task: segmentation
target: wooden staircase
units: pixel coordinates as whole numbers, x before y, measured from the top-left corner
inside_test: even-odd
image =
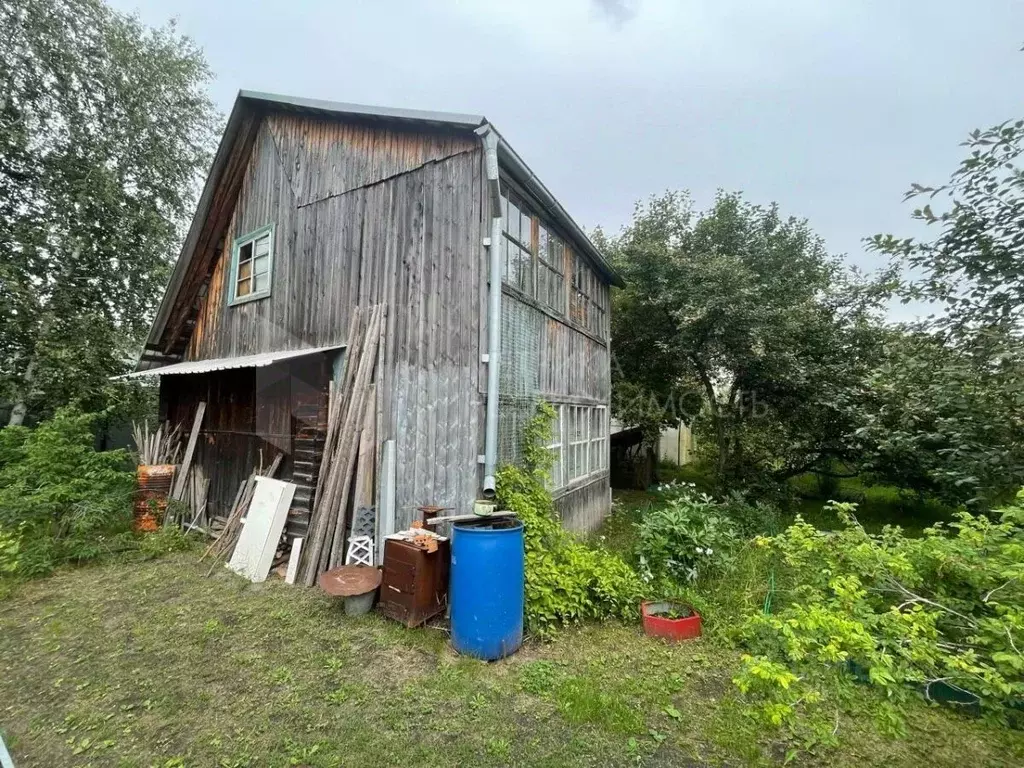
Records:
[[[306,535],[321,462],[326,431],[326,409],[323,396],[311,397],[296,404],[292,416],[292,481],[297,487],[289,513],[287,528],[288,539]]]

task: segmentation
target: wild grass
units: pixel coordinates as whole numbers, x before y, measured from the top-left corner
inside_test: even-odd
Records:
[[[949,520],[955,510],[935,498],[891,485],[869,484],[859,477],[837,479],[834,489],[824,493],[813,473],[793,478],[790,482],[797,496],[796,504],[791,514],[799,513],[810,523],[823,530],[834,530],[840,523],[834,516],[825,512],[823,508],[828,500],[853,502],[858,505],[856,516],[868,532],[880,532],[884,525],[899,525],[909,535],[920,535],[922,530],[938,521]]]
[[[821,530],[831,530],[837,528],[840,521],[823,509],[829,500],[858,503],[857,518],[869,532],[880,532],[884,524],[899,525],[909,535],[920,535],[923,529],[937,522],[951,519],[954,508],[930,496],[890,485],[870,483],[860,476],[835,478],[831,488],[824,488],[815,474],[808,473],[789,479],[789,489],[792,493],[792,500],[784,510],[783,524],[788,524],[798,514]],[[662,482],[685,482],[694,484],[698,490],[713,493],[714,483],[708,470],[698,462],[680,466],[663,461],[659,466],[659,477]],[[637,503],[641,497],[633,496],[629,503]]]
[[[224,570],[207,579],[193,551],[141,563],[112,563],[58,572],[55,576],[20,584],[0,605],[0,726],[19,768],[85,767],[196,768],[303,766],[592,766],[767,765],[781,762],[792,745],[747,719],[731,683],[738,654],[720,640],[721,626],[710,620],[705,638],[674,647],[646,638],[637,626],[608,623],[564,631],[551,643],[530,642],[515,656],[492,665],[453,654],[443,629],[407,630],[376,615],[351,618],[330,597],[275,581],[255,586]],[[1022,736],[921,703],[910,708],[908,738],[893,741],[878,731],[867,690],[863,702],[853,707],[836,702],[838,749],[800,754],[797,765],[1013,765],[1024,760]],[[736,600],[760,600],[757,585],[736,589]]]

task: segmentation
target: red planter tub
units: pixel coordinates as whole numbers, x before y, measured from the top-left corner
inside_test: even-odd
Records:
[[[648,636],[664,638],[672,642],[701,637],[701,616],[691,606],[671,601],[643,601],[641,608],[642,620],[644,631]]]

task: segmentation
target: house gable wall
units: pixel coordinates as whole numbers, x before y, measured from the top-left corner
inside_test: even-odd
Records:
[[[461,220],[477,223],[469,178],[478,174],[480,147],[474,137],[397,131],[286,114],[270,114],[260,124],[249,161],[185,354],[185,360],[198,360],[344,343],[352,308],[386,300],[391,279],[417,282],[421,266],[431,280],[430,268],[445,269],[426,249],[461,246],[448,257],[475,261],[479,251],[479,238],[470,254],[465,239],[469,229]],[[229,305],[232,241],[269,224],[275,224],[274,269],[270,297],[236,306]],[[435,192],[448,196],[451,209],[437,213],[448,218],[447,222],[424,221],[422,212],[428,204],[433,211]],[[450,233],[446,246],[434,239],[447,233],[434,230],[434,223],[451,227],[455,217],[463,237]]]
[[[432,504],[467,510],[479,488],[478,454],[482,446],[481,338],[485,338],[483,307],[486,259],[481,239],[483,171],[480,141],[472,134],[416,132],[282,113],[265,116],[258,129],[251,155],[185,351],[185,360],[198,360],[343,344],[354,308],[388,304],[380,440],[396,440],[398,525],[409,525],[417,506]],[[233,239],[274,223],[272,290],[267,298],[229,305]]]

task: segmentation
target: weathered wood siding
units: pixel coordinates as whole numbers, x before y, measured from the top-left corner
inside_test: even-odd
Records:
[[[556,403],[609,406],[611,397],[609,344],[546,310],[513,290],[505,289],[502,300],[502,328],[501,409],[499,420],[500,460],[514,462],[519,459],[518,438],[538,399]],[[555,502],[564,525],[571,530],[590,531],[596,528],[610,511],[610,486],[607,470],[575,480],[572,485],[557,492]]]
[[[431,504],[468,510],[479,487],[480,392],[479,372],[480,296],[484,286],[484,251],[481,243],[482,165],[479,139],[468,134],[409,132],[355,123],[349,124],[284,113],[266,116],[259,128],[222,247],[214,263],[185,356],[190,361],[344,343],[353,307],[388,303],[384,376],[384,430],[380,440],[397,440],[397,512],[399,525],[411,523],[417,506]],[[270,223],[275,225],[272,286],[270,297],[229,307],[231,241]]]
[[[610,400],[609,354],[607,343],[583,332],[509,290],[504,290],[502,301],[502,393],[562,399],[606,405]]]
[[[479,166],[479,142],[473,137],[443,137],[324,122],[290,115],[270,115],[262,123],[221,250],[185,358],[196,360],[343,343],[352,307],[385,299],[391,279],[418,279],[418,258],[430,260],[437,254],[421,252],[425,248],[461,246],[478,219],[479,195],[476,170]],[[271,297],[228,307],[231,251],[233,240],[270,223],[276,224]],[[469,226],[459,226],[462,240],[433,241],[447,234],[432,227],[450,225],[455,205],[461,206],[456,215]],[[448,222],[424,220],[423,208],[428,204],[441,216],[449,216]],[[415,231],[397,232],[401,221],[418,216]],[[470,255],[464,250],[458,255],[468,261],[479,261],[479,236]],[[433,202],[434,194],[447,198]]]
[[[604,472],[582,485],[577,485],[555,497],[555,505],[564,527],[570,530],[581,532],[591,532],[598,528],[611,509],[611,491],[609,483],[608,473]]]
[[[216,371],[199,375],[169,376],[161,378],[161,417],[190,428],[199,401],[208,403],[199,434],[194,462],[210,481],[208,503],[210,516],[227,516],[240,483],[258,466],[268,466],[279,453],[283,459],[278,478],[292,478],[296,435],[308,428],[315,428],[325,417],[327,384],[331,365],[330,355],[319,354],[265,367]],[[297,492],[288,522],[289,535],[303,535],[308,521],[309,488],[303,488],[304,493]]]

